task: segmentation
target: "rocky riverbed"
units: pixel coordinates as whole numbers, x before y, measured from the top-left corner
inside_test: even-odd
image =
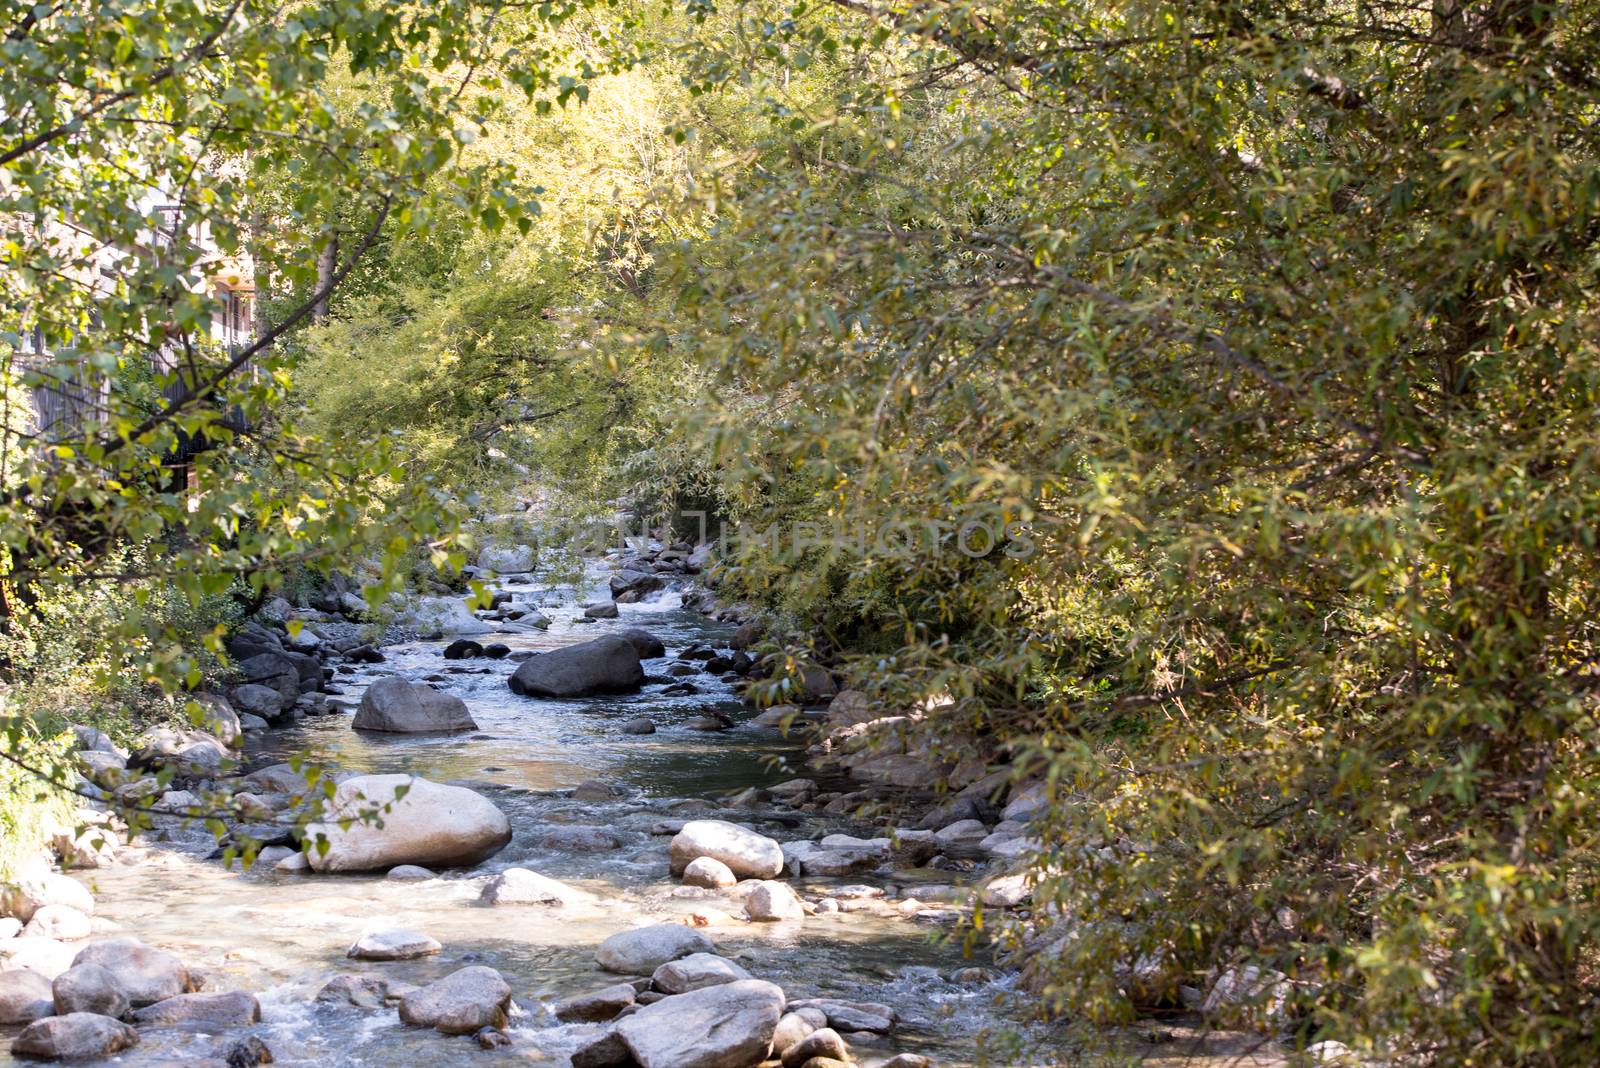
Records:
[[[325,604],[297,634],[260,628],[242,660],[259,676],[231,694],[244,731],[219,700],[212,734],[163,740],[181,778],[154,801],[181,806],[184,781],[227,788],[257,807],[249,830],[274,840],[306,783],[286,762],[307,756],[331,769],[347,814],[402,792],[379,826],[323,822],[328,848],[269,847],[248,872],[224,864],[208,831],[168,817],[130,844],[107,832],[64,843],[81,868],[70,875],[35,871],[34,897],[8,910],[27,914],[0,944],[0,1008],[11,1057],[100,1052],[125,1065],[452,1065],[494,1056],[555,1065],[739,1068],[767,1062],[791,1068],[1072,1063],[1051,1027],[1030,1021],[1011,975],[943,940],[979,894],[994,908],[1026,904],[1026,886],[993,878],[1024,843],[1034,800],[1021,793],[1005,808],[959,802],[909,826],[860,821],[860,803],[893,783],[864,784],[809,767],[803,737],[778,726],[806,722],[803,709],[763,714],[741,703],[738,624],[685,608],[702,598],[667,551],[662,572],[597,564],[578,590],[553,590],[529,574],[497,582],[497,607],[480,619],[446,602],[412,624],[441,636],[370,647],[337,618],[350,602]],[[111,747],[86,734],[86,770],[125,797],[153,792]],[[845,721],[860,709],[820,679],[811,717]],[[156,986],[125,989],[148,971]]]

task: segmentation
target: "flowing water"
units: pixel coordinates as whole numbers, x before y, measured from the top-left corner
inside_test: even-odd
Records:
[[[377,674],[395,672],[414,679],[445,673],[436,685],[464,698],[481,729],[448,737],[357,734],[345,714],[308,720],[298,727],[250,736],[245,758],[256,767],[305,753],[359,773],[405,771],[480,789],[508,814],[516,836],[508,848],[477,868],[415,883],[374,876],[310,876],[224,870],[198,838],[152,847],[143,862],[87,873],[101,916],[123,934],[172,951],[212,974],[212,988],[251,990],[262,1002],[263,1021],[255,1027],[197,1031],[145,1028],[142,1044],[111,1062],[132,1066],[220,1064],[221,1051],[244,1034],[257,1034],[272,1048],[276,1064],[387,1068],[482,1064],[486,1058],[564,1066],[571,1051],[602,1031],[604,1024],[558,1024],[546,1007],[552,1000],[616,982],[594,965],[593,948],[607,935],[641,923],[666,921],[707,906],[738,913],[730,899],[674,897],[663,836],[650,833],[660,819],[708,814],[734,819],[785,841],[823,831],[870,831],[845,819],[789,810],[721,811],[702,799],[795,776],[800,751],[790,739],[744,722],[726,732],[697,732],[681,725],[712,705],[749,720],[730,688],[703,673],[691,679],[703,692],[691,697],[662,697],[656,684],[636,695],[567,701],[536,700],[512,695],[505,682],[516,664],[505,660],[444,661],[435,641],[386,647],[387,662],[340,675],[338,685],[351,696]],[[1048,1044],[1049,1034],[1024,1028],[1006,1013],[1006,981],[959,985],[940,976],[974,961],[938,938],[949,930],[895,917],[855,912],[807,918],[803,923],[713,925],[704,932],[755,976],[780,983],[793,998],[818,994],[891,1003],[903,1020],[890,1044],[854,1047],[868,1067],[898,1051],[923,1052],[947,1067],[984,1062],[985,1034],[1004,1029]],[[425,983],[470,963],[492,965],[511,983],[519,1008],[510,1025],[511,1049],[485,1053],[472,1040],[401,1025],[393,1008],[369,1012],[315,1006],[314,995],[336,973],[371,973],[410,983]],[[676,594],[621,608],[621,619],[583,624],[579,604],[599,597],[602,573],[592,572],[586,589],[559,595],[532,585],[506,587],[553,619],[547,632],[494,636],[515,648],[549,649],[629,626],[643,626],[666,642],[669,655],[699,640],[722,644],[730,628],[679,608]],[[486,876],[512,866],[526,867],[594,893],[592,908],[484,907],[476,902]],[[413,962],[368,963],[346,960],[345,949],[370,926],[422,930],[445,945],[442,954]],[[601,825],[622,839],[622,848],[605,852],[563,852],[538,847],[538,829],[551,824]],[[590,778],[633,787],[639,792],[624,802],[576,801],[560,792]],[[641,714],[657,722],[655,735],[624,735],[620,721]],[[1055,1063],[1057,1058],[1039,1051],[1028,1062]],[[658,674],[666,661],[645,664]]]

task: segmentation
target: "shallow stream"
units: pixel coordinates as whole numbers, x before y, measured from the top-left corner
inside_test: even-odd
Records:
[[[799,748],[776,731],[754,726],[728,686],[705,674],[692,677],[701,694],[662,698],[659,683],[627,697],[553,701],[517,697],[507,688],[511,660],[444,661],[442,640],[386,647],[387,662],[341,674],[336,684],[351,701],[378,674],[445,675],[436,685],[464,698],[481,729],[468,735],[432,736],[357,734],[347,714],[305,720],[297,727],[249,736],[245,759],[254,768],[306,753],[356,772],[406,771],[479,789],[508,814],[516,835],[508,849],[476,868],[416,883],[377,876],[310,876],[224,870],[201,841],[152,845],[142,861],[87,873],[100,916],[120,933],[175,952],[212,975],[212,986],[256,992],[264,1015],[257,1027],[204,1032],[146,1028],[142,1044],[110,1062],[130,1066],[219,1064],[223,1050],[247,1033],[260,1035],[280,1065],[404,1068],[511,1062],[566,1066],[568,1053],[600,1032],[604,1024],[558,1024],[545,1006],[556,999],[616,982],[594,964],[594,948],[606,935],[641,923],[666,921],[707,905],[737,915],[740,905],[729,899],[676,897],[667,866],[667,837],[650,832],[656,821],[707,813],[745,823],[782,840],[811,837],[820,831],[869,832],[851,820],[785,809],[728,812],[702,800],[796,776]],[[779,924],[731,923],[704,928],[722,952],[797,997],[819,994],[891,1003],[902,1021],[891,1043],[853,1046],[866,1067],[903,1050],[925,1054],[947,1067],[985,1063],[986,1033],[1020,1027],[1005,1010],[1005,981],[958,984],[940,977],[974,961],[939,940],[949,929],[897,917],[850,912]],[[317,990],[339,972],[375,973],[414,984],[429,981],[472,962],[502,972],[521,1007],[510,1023],[511,1049],[485,1052],[474,1041],[401,1025],[394,1010],[337,1010],[313,1004]],[[582,602],[602,597],[603,573],[594,572],[588,590],[553,593],[530,584],[505,587],[553,620],[547,632],[493,636],[516,648],[549,649],[631,625],[645,627],[664,641],[670,654],[700,640],[724,646],[730,628],[681,609],[675,593],[620,608],[621,619],[579,624]],[[512,866],[526,867],[594,893],[593,908],[485,907],[476,902],[485,876]],[[418,929],[444,944],[440,956],[407,962],[367,963],[346,960],[345,950],[366,928],[391,926]],[[564,852],[538,847],[539,828],[553,824],[597,824],[622,838],[622,848],[603,852]],[[560,792],[592,778],[638,790],[625,802],[576,801]],[[713,704],[742,721],[732,730],[705,733],[681,726]],[[1037,1050],[1025,1063],[1058,1063],[1042,1030],[1023,1031]],[[653,735],[623,735],[619,722],[643,714],[656,721]],[[645,670],[659,674],[667,661],[651,661]],[[801,886],[847,882],[805,879]],[[12,1063],[0,1044],[0,1065]]]

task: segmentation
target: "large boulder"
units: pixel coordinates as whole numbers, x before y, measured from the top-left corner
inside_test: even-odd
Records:
[[[11,1051],[14,1055],[48,1059],[66,1060],[106,1057],[138,1044],[139,1034],[133,1027],[106,1016],[79,1012],[39,1020],[27,1026],[12,1043]]]
[[[132,1007],[139,1008],[188,992],[191,987],[189,972],[181,960],[172,953],[151,947],[132,939],[116,939],[91,944],[78,953],[73,962],[73,967],[90,964],[97,965],[113,975]]]
[[[682,875],[690,862],[704,855],[722,863],[737,876],[764,879],[775,877],[783,871],[785,862],[781,845],[776,841],[744,827],[721,820],[695,820],[687,823],[671,842],[671,870],[674,875]]]
[[[523,661],[510,678],[510,688],[516,694],[533,697],[564,698],[637,691],[645,678],[638,651],[632,642],[618,635],[604,637],[540,654]]]
[[[128,997],[118,976],[104,966],[91,963],[75,965],[56,978],[52,985],[51,995],[56,1014],[84,1012],[121,1018],[131,1009]]]
[[[193,695],[192,699],[199,707],[199,726],[229,747],[237,747],[242,740],[242,727],[238,715],[225,698],[218,694],[200,693]]]
[[[56,1011],[51,980],[39,972],[24,968],[0,972],[0,1025],[24,1024],[53,1015]]]
[[[182,1024],[245,1025],[259,1022],[261,1017],[259,1004],[255,996],[247,992],[234,991],[222,993],[192,993],[179,995],[134,1011],[131,1019],[141,1025],[178,1025]]]
[[[128,761],[129,768],[155,770],[169,768],[179,778],[214,778],[232,757],[230,750],[219,739],[205,732],[158,727],[144,733],[141,746]]]
[[[472,1034],[485,1027],[499,1028],[505,1026],[512,993],[511,988],[494,969],[484,966],[471,966],[452,973],[444,978],[405,995],[400,1004],[399,1014],[402,1022],[416,1026],[430,1026],[445,1034]]]
[[[632,643],[641,659],[651,659],[665,656],[665,647],[663,642],[642,628],[630,627],[615,632],[615,636],[623,638]]]
[[[492,802],[469,789],[435,783],[415,776],[393,774],[356,776],[345,780],[336,787],[324,821],[307,825],[304,850],[312,869],[319,872],[355,872],[385,870],[401,864],[417,864],[434,868],[473,865],[497,853],[509,843],[513,834],[507,817]]]
[[[253,717],[269,723],[278,719],[286,708],[291,706],[292,702],[286,702],[281,693],[273,687],[252,683],[247,683],[233,688],[230,692],[232,703],[239,711],[242,717]]]
[[[783,991],[773,983],[750,979],[708,987],[664,999],[623,1018],[613,1030],[641,1068],[750,1068],[768,1058],[776,1026],[786,1005]]]
[[[301,692],[301,680],[300,669],[286,652],[263,652],[241,661],[237,666],[242,684],[253,684],[266,686],[277,691],[282,698],[285,705],[292,705]]]
[[[281,655],[293,665],[297,673],[299,694],[303,694],[319,690],[324,681],[322,664],[319,658],[308,653],[287,650]]]
[[[614,934],[602,941],[596,952],[596,960],[602,969],[620,974],[651,975],[663,964],[697,953],[715,954],[715,946],[705,935],[682,924],[666,923],[631,929]]]
[[[353,729],[400,733],[446,732],[478,729],[464,701],[454,695],[441,692],[421,683],[413,683],[394,675],[376,680],[368,686],[352,724]]]

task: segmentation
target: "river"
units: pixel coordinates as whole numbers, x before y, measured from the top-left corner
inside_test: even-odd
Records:
[[[442,640],[386,646],[387,662],[340,675],[338,685],[353,698],[372,677],[393,672],[415,679],[442,673],[438,686],[464,698],[480,730],[447,736],[380,735],[351,731],[348,714],[305,720],[297,727],[249,735],[244,758],[252,768],[306,754],[358,773],[406,771],[479,789],[507,813],[516,834],[510,846],[484,864],[417,883],[372,876],[322,876],[224,870],[198,835],[150,846],[141,861],[86,873],[100,916],[122,934],[173,951],[211,974],[210,986],[257,993],[264,1018],[256,1027],[207,1032],[146,1028],[141,1045],[109,1062],[131,1066],[220,1064],[221,1051],[244,1034],[256,1034],[270,1046],[277,1064],[385,1068],[482,1064],[486,1058],[565,1066],[569,1052],[597,1035],[605,1024],[559,1024],[546,1007],[557,998],[604,987],[617,980],[594,965],[594,948],[604,936],[640,923],[667,921],[708,905],[736,915],[739,906],[722,897],[680,897],[667,869],[667,837],[651,830],[662,819],[708,814],[736,820],[781,840],[815,837],[819,832],[872,833],[874,828],[846,819],[784,808],[726,811],[713,800],[734,790],[795,777],[800,748],[775,730],[755,727],[729,686],[708,675],[695,676],[696,696],[662,697],[659,683],[631,696],[561,701],[518,698],[507,688],[510,660],[444,661]],[[781,924],[730,923],[704,928],[722,953],[796,997],[822,995],[890,1003],[902,1016],[892,1041],[854,1051],[867,1068],[899,1051],[927,1054],[944,1067],[1020,1061],[990,1039],[1005,1034],[1032,1049],[1022,1063],[1060,1063],[1047,1030],[1014,1016],[1006,979],[950,982],[952,971],[976,963],[945,938],[951,928],[872,912],[844,912]],[[490,965],[510,982],[519,1008],[510,1023],[511,1049],[485,1053],[474,1041],[401,1025],[393,1008],[369,1012],[315,1005],[314,994],[337,973],[373,973],[411,983],[425,983],[469,963]],[[620,619],[581,624],[581,603],[603,598],[603,572],[592,570],[579,590],[556,591],[529,584],[506,588],[553,620],[547,631],[495,636],[516,649],[550,649],[632,625],[649,629],[673,652],[701,640],[724,647],[730,628],[682,609],[675,592],[620,609]],[[512,865],[529,868],[594,893],[594,908],[553,912],[537,907],[485,907],[476,902],[485,878]],[[365,929],[394,925],[424,932],[444,944],[439,956],[408,962],[368,963],[346,960],[345,950]],[[620,837],[621,848],[600,853],[540,849],[537,831],[550,824],[598,824]],[[627,801],[575,801],[566,792],[589,779],[636,789]],[[705,733],[682,726],[712,704],[741,720],[732,730]],[[617,724],[640,714],[656,721],[656,734],[623,735]],[[803,879],[808,888],[872,880],[850,879]]]

